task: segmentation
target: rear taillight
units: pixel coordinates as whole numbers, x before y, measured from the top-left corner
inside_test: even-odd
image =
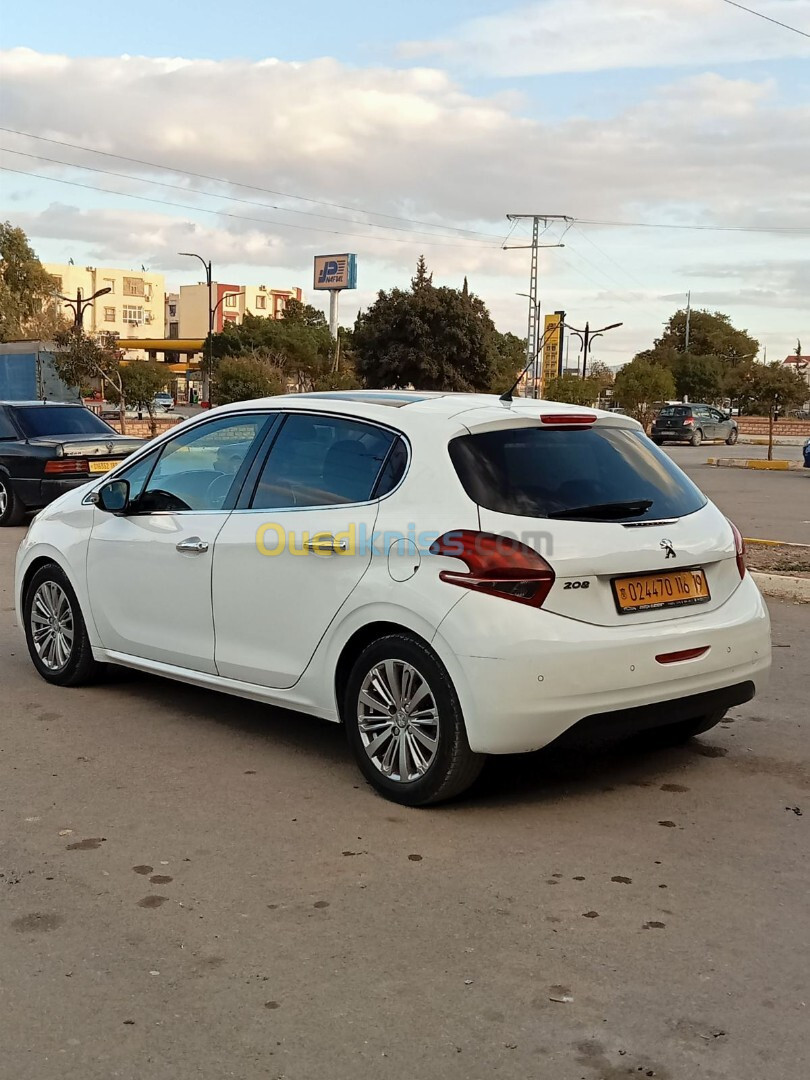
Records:
[[[456,530],[444,534],[430,546],[430,553],[460,560],[466,564],[468,573],[442,569],[439,576],[442,581],[540,608],[554,585],[555,574],[550,565],[533,549],[512,538],[470,530]]]
[[[694,417],[685,417],[682,422],[684,426],[690,426],[694,424]]]
[[[68,458],[62,458],[45,462],[44,470],[45,474],[62,474],[89,473],[89,465],[87,459],[81,458],[74,459]]]
[[[746,571],[745,556],[745,542],[739,530],[733,522],[729,521],[733,533],[735,544],[736,561],[741,580],[744,577]]]
[[[556,426],[577,425],[575,426],[591,425],[596,422],[597,417],[592,414],[580,414],[565,413],[561,414],[543,414],[540,418],[542,423]]]

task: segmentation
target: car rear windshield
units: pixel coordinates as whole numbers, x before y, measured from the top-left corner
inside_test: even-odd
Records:
[[[466,493],[480,506],[505,514],[542,518],[557,517],[598,521],[646,520],[681,517],[695,512],[707,503],[705,497],[680,469],[640,431],[603,426],[580,429],[515,428],[458,437],[449,443],[449,454]]]
[[[668,406],[661,409],[659,415],[663,417],[682,417],[691,415],[691,406],[686,406],[680,405],[678,406]]]
[[[77,435],[96,435],[108,437],[118,433],[88,409],[76,406],[41,405],[14,407],[14,416],[26,437]]]

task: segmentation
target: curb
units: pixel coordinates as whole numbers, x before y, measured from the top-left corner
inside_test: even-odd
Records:
[[[707,464],[712,466],[744,468],[753,470],[776,471],[798,471],[804,468],[802,462],[796,462],[782,459],[769,461],[760,459],[728,458],[711,458],[707,458]]]
[[[810,577],[792,577],[788,575],[755,571],[748,571],[764,596],[800,603],[810,603]]]

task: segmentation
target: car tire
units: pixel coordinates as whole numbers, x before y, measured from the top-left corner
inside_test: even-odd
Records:
[[[718,725],[724,718],[726,714],[726,709],[699,717],[652,729],[643,733],[642,738],[645,744],[659,747],[676,746],[710,730]]]
[[[664,440],[661,436],[653,435],[652,440],[656,446],[663,446]]]
[[[0,527],[16,526],[22,523],[26,509],[14,491],[10,478],[5,473],[0,473]]]
[[[486,758],[470,749],[459,700],[450,677],[434,652],[423,641],[406,633],[386,635],[365,648],[354,663],[347,684],[343,713],[348,740],[359,768],[369,783],[387,799],[416,808],[450,799],[467,789],[479,775]]]
[[[699,447],[703,440],[703,435],[701,429],[696,429],[692,434],[690,440],[690,445],[694,447]]]
[[[61,686],[78,686],[96,681],[105,670],[105,666],[93,658],[91,645],[76,595],[65,574],[56,563],[47,563],[35,572],[27,586],[23,600],[24,631],[31,660],[44,681]]]
[[[738,429],[734,428],[729,434],[728,438],[725,440],[726,444],[732,446],[736,444],[739,436]]]

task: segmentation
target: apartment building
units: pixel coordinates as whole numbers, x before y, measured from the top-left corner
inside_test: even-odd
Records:
[[[165,275],[144,270],[139,271],[108,267],[78,266],[70,264],[45,264],[45,270],[57,280],[57,293],[69,298],[75,298],[77,289],[81,289],[82,295],[87,298],[100,289],[111,290],[86,308],[83,327],[87,333],[112,332],[122,339],[162,336],[164,329]],[[71,311],[66,307],[65,312],[69,316]]]
[[[242,285],[213,282],[211,293],[211,299],[214,310],[214,332],[221,332],[228,322],[240,324],[246,314],[276,319],[283,317],[286,304],[290,299],[302,300],[301,288],[276,289],[263,285]],[[179,294],[168,294],[166,305],[166,336],[185,338],[206,337],[208,330],[209,306],[209,291],[205,282],[194,285],[180,287]]]

